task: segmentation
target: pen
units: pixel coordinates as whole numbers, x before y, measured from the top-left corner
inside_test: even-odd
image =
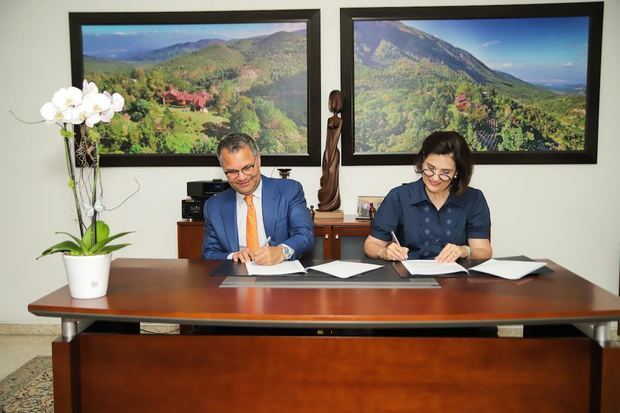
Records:
[[[269,235],[266,240],[261,246],[261,248],[269,245],[269,240],[270,242],[271,238]]]
[[[401,245],[396,236],[394,232],[395,231],[390,231],[392,239],[392,241],[398,245],[400,247]]]

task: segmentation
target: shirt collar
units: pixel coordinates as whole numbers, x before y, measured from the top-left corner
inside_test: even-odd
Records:
[[[431,203],[425,188],[422,177],[416,181],[409,184],[409,190],[408,192],[410,200],[410,204]],[[448,199],[447,198],[446,204],[454,204],[458,206],[462,206],[466,204],[463,195],[457,195],[451,192]]]

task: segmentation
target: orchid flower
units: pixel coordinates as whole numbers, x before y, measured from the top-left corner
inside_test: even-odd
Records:
[[[118,93],[114,93],[111,100],[112,102],[112,108],[114,112],[118,112],[122,111],[125,101],[125,100],[122,95]]]
[[[77,125],[81,124],[88,118],[88,114],[85,110],[83,105],[80,105],[72,109],[70,117],[70,123]]]
[[[89,94],[84,97],[83,101],[83,105],[87,113],[100,113],[108,110],[111,106],[111,100],[102,93],[95,94]]]
[[[84,79],[82,88],[83,92],[84,95],[95,94],[99,93],[99,91],[97,85],[93,82],[89,82],[85,79]]]
[[[84,110],[88,116],[85,120],[86,126],[91,127],[102,120],[101,114],[107,111],[111,108],[112,103],[110,99],[102,93],[97,93],[95,94],[89,94],[84,97],[83,104]]]
[[[47,124],[56,123],[72,123],[71,118],[71,110],[62,110],[55,105],[51,102],[47,102],[40,108],[40,113],[45,120]]]
[[[101,121],[106,122],[110,122],[115,113],[121,111],[123,107],[124,103],[124,98],[119,94],[115,92],[112,96],[106,90],[102,93],[111,100],[111,105],[109,109],[101,114]]]
[[[81,90],[75,87],[70,87],[68,88],[61,88],[53,95],[52,99],[52,103],[58,108],[63,111],[69,108],[71,108],[81,103],[83,94]]]
[[[101,115],[98,113],[90,113],[86,119],[85,118],[85,123],[87,127],[92,127],[98,123],[102,120]]]
[[[101,94],[95,83],[84,80],[82,84],[82,90],[75,87],[61,88],[54,93],[51,101],[44,104],[40,109],[40,113],[47,123],[54,123],[61,127],[60,134],[63,138],[66,169],[69,178],[68,185],[72,192],[81,239],[66,233],[72,239],[56,244],[42,252],[42,256],[59,252],[74,255],[83,255],[106,254],[124,247],[129,244],[108,245],[109,241],[128,234],[128,232],[110,235],[108,225],[98,219],[98,215],[105,209],[101,196],[102,190],[97,186],[100,184],[98,143],[99,133],[89,130],[101,121],[110,122],[116,112],[121,112],[125,99],[118,93],[111,94],[106,91]],[[72,142],[76,128],[81,137],[80,143]],[[82,164],[72,162],[78,158],[86,161]],[[92,222],[86,226],[83,216]],[[80,168],[80,174],[75,174],[75,168]],[[84,168],[90,168],[90,172],[84,172]],[[72,126],[83,125],[80,129]]]

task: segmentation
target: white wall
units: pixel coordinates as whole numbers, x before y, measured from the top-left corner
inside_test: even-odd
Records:
[[[179,11],[238,10],[304,8],[321,8],[321,87],[324,124],[328,116],[327,99],[330,90],[340,88],[339,7],[365,7],[524,3],[520,1],[439,2],[428,0],[399,1],[301,0],[295,2],[276,0],[228,0],[170,2],[164,1],[109,0],[105,2],[87,2],[80,0],[37,1],[33,0],[0,0],[0,122],[2,126],[0,160],[1,201],[0,206],[0,323],[42,323],[56,320],[37,318],[27,312],[27,304],[66,283],[60,256],[53,256],[34,261],[42,250],[60,239],[53,236],[54,231],[75,231],[70,193],[67,188],[61,141],[54,126],[21,124],[8,113],[10,109],[26,120],[39,121],[39,108],[57,88],[71,85],[68,22],[68,12],[99,11]],[[620,241],[620,193],[618,189],[620,144],[617,134],[620,129],[620,114],[618,110],[620,58],[617,53],[620,36],[620,0],[605,2],[601,85],[598,164],[594,165],[480,165],[476,169],[472,185],[483,190],[491,206],[493,225],[493,244],[496,256],[520,254],[551,259],[610,291],[618,292]],[[160,167],[156,168],[105,168],[103,172],[107,203],[112,205],[134,190],[134,177],[141,183],[142,191],[120,209],[105,216],[113,231],[136,230],[129,238],[133,245],[117,253],[115,257],[176,257],[176,222],[180,217],[180,203],[185,194],[185,181],[221,177],[219,169],[211,167]],[[343,167],[339,170],[344,213],[353,214],[357,195],[383,195],[392,187],[413,179],[412,166]],[[309,203],[316,205],[321,167],[294,167],[291,176],[303,183]]]

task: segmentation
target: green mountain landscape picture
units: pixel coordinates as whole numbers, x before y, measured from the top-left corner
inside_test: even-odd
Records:
[[[244,132],[255,138],[262,152],[268,154],[308,154],[307,35],[305,23],[241,23],[222,25],[214,24],[130,26],[126,25],[82,26],[84,78],[94,82],[102,89],[120,93],[125,99],[124,115],[115,117],[110,124],[96,126],[101,129],[100,154],[195,154],[199,155],[214,154],[221,138],[231,132]]]
[[[424,138],[435,130],[455,130],[462,134],[474,151],[583,151],[585,142],[588,19],[580,17],[556,18],[417,21],[375,20],[354,22],[354,153],[408,153],[417,152]]]

